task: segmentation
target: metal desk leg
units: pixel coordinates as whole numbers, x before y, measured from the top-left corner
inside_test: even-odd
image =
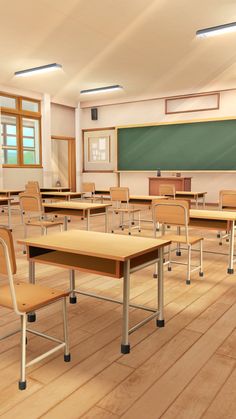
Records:
[[[11,208],[10,201],[8,201],[8,227],[11,228]]]
[[[29,283],[31,284],[35,284],[35,262],[31,261],[29,261]],[[28,322],[35,322],[36,320],[36,316],[35,312],[30,312],[32,313],[29,313],[27,317],[28,317]]]
[[[234,272],[233,264],[234,250],[234,221],[231,222],[230,235],[230,239],[229,256],[229,266],[227,270],[228,275],[229,274],[233,274]]]
[[[67,231],[68,225],[68,218],[65,214],[64,219],[64,230]]]
[[[125,262],[124,267],[123,289],[123,317],[122,322],[123,320],[122,329],[122,336],[121,349],[121,353],[126,354],[130,353],[129,336],[129,305],[130,283],[130,262],[129,260]]]
[[[108,232],[108,207],[106,207],[105,210],[105,232]]]
[[[205,209],[205,195],[203,195],[203,209]]]
[[[74,270],[70,270],[69,272],[70,278],[70,296],[69,300],[70,304],[76,304],[77,300],[77,298],[74,291],[75,289],[75,272]]]
[[[158,271],[158,308],[159,314],[156,323],[158,327],[164,327],[165,324],[164,317],[163,309],[164,305],[164,296],[163,277],[163,256],[164,252],[163,248],[160,248],[159,251]]]
[[[87,231],[89,231],[90,227],[90,209],[88,209],[87,212]]]

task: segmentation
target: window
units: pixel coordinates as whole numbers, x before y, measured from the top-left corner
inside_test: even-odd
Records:
[[[2,156],[3,166],[12,166],[25,167],[38,166],[41,164],[40,157],[41,135],[40,136],[41,125],[40,102],[19,97],[10,97],[0,94],[1,114],[1,134]]]

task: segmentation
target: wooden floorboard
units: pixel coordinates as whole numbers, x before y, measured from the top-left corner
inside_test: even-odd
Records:
[[[120,355],[121,322],[122,310],[120,305],[79,295],[77,304],[68,306],[70,344],[72,359],[71,363],[64,363],[62,353],[55,353],[50,357],[29,368],[27,375],[28,386],[26,391],[20,392],[17,386],[19,367],[19,333],[0,343],[0,381],[2,385],[0,396],[0,418],[33,418],[134,419],[201,419],[215,419],[236,418],[236,275],[226,275],[227,256],[204,253],[204,277],[200,278],[197,273],[193,273],[190,287],[185,284],[185,266],[173,266],[172,272],[165,272],[165,328],[157,329],[153,320],[130,336],[131,354]],[[154,307],[156,303],[156,281],[152,278],[153,266],[131,276],[131,298],[133,303]],[[76,273],[76,286],[82,290],[94,292],[117,299],[122,298],[122,281],[83,273]],[[37,322],[30,327],[62,338],[62,318],[60,305],[55,304],[38,312]],[[69,289],[69,276],[67,270],[39,264],[36,268],[37,283],[62,289]],[[14,213],[12,218],[18,270],[16,278],[27,281],[28,275],[28,262],[16,240],[24,236],[18,213]],[[18,318],[14,313],[4,308],[0,308],[0,335],[19,328]],[[52,347],[52,343],[30,335],[27,347],[29,359]],[[203,245],[206,250],[227,252],[228,244],[219,247],[215,231],[209,231]],[[142,320],[147,314],[143,311],[132,308],[130,312],[131,325]],[[103,217],[92,217],[91,230],[104,231]],[[85,228],[85,222],[72,218],[69,228]],[[140,234],[135,230],[136,235],[152,235],[151,227],[146,225]],[[32,228],[30,235],[39,235],[38,228]],[[7,216],[2,214],[1,223],[7,222]],[[197,254],[193,252],[193,258],[197,261]]]

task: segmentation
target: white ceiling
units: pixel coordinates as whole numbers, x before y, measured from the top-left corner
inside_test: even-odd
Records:
[[[0,55],[1,59],[0,72],[0,84],[16,88],[49,93],[53,99],[74,105],[79,101],[90,101],[96,99],[126,100],[132,97],[146,97],[188,93],[211,90],[236,88],[236,33],[204,39],[196,39],[195,34],[197,29],[236,21],[236,0],[38,0],[0,0]],[[15,71],[51,63],[61,63],[64,71],[16,79],[12,76]],[[124,87],[124,91],[80,97],[80,90],[104,86],[118,83]]]

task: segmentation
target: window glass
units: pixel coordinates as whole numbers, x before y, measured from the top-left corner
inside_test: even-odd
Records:
[[[34,112],[39,112],[39,103],[37,102],[30,101],[23,99],[22,100],[22,110],[24,110]]]
[[[38,164],[39,162],[39,122],[40,121],[29,118],[24,118],[22,119],[23,129],[23,163],[27,165],[28,164]]]
[[[4,149],[3,148],[4,163],[7,164],[17,164],[17,150],[11,149],[6,149],[8,148]]]
[[[0,107],[3,107],[11,109],[16,109],[16,99],[11,97],[3,96],[0,95]]]
[[[24,150],[23,152],[23,156],[24,164],[34,164],[36,163],[35,158],[35,153],[34,151]]]

